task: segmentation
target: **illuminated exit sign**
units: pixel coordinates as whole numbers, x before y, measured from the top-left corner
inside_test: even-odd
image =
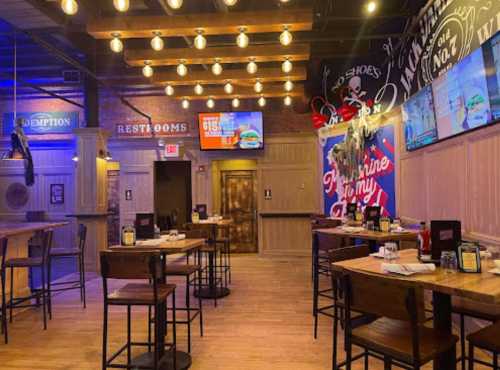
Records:
[[[180,151],[179,145],[177,144],[167,144],[165,145],[164,156],[166,158],[175,158],[179,157]]]

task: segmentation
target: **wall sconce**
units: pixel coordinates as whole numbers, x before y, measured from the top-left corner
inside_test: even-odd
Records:
[[[74,153],[72,157],[72,161],[77,162],[79,161],[79,157],[78,157],[77,153]]]

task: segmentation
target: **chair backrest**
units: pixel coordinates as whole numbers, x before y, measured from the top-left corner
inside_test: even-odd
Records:
[[[312,230],[323,228],[333,228],[341,225],[341,223],[342,223],[340,219],[317,218],[311,221],[311,226]]]
[[[87,226],[83,224],[79,224],[78,231],[78,247],[80,251],[84,251],[86,243],[87,231]]]
[[[359,312],[410,322],[416,325],[425,322],[424,299],[423,289],[417,286],[412,282],[394,278],[384,277],[373,274],[348,271],[343,278],[343,287],[346,294],[346,306],[347,310],[353,310]]]
[[[100,251],[101,274],[104,279],[122,279],[126,280],[139,279],[150,279],[156,281],[164,278],[164,268],[159,251],[107,251]]]
[[[332,249],[338,249],[346,246],[346,238],[345,238],[335,235],[324,233],[316,233],[317,236],[318,250],[326,251],[330,251]]]
[[[5,265],[7,250],[8,240],[7,238],[4,238],[0,239],[0,259],[1,257],[0,264],[0,272],[3,273],[5,272]]]
[[[197,229],[188,229],[183,232],[184,233],[186,234],[186,238],[191,239],[203,239],[208,240],[209,236],[209,231],[206,229],[201,228]]]
[[[370,249],[368,245],[360,244],[361,245],[349,246],[336,249],[330,249],[329,254],[330,263],[339,262],[359,258],[368,257],[370,253]]]
[[[26,221],[29,222],[42,222],[47,220],[47,216],[45,211],[27,211],[26,214]]]

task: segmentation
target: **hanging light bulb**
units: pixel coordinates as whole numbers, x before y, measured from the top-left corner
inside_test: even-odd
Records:
[[[216,58],[214,65],[213,63],[211,70],[214,75],[218,75],[222,74],[223,70],[223,68],[222,66]]]
[[[121,12],[125,12],[129,9],[130,5],[130,4],[129,0],[113,0],[113,4],[116,10],[120,11]]]
[[[113,37],[111,41],[110,42],[110,48],[113,52],[118,53],[120,53],[123,49],[123,43],[120,39],[120,34],[116,33],[113,33],[112,36]]]
[[[196,95],[200,95],[203,94],[204,89],[203,89],[202,85],[198,83],[198,84],[195,85],[194,90],[194,91]]]
[[[227,82],[224,86],[224,91],[228,94],[232,94],[234,90],[234,89],[233,85],[229,82]]]
[[[284,83],[284,89],[287,93],[288,92],[292,91],[294,86],[292,81],[290,80],[289,80]]]
[[[282,64],[282,71],[285,73],[290,73],[292,71],[293,67],[293,65],[291,61],[287,58]]]
[[[374,1],[369,1],[366,5],[366,9],[368,13],[374,13],[377,8],[377,3]]]
[[[258,68],[258,67],[254,60],[250,60],[250,61],[247,65],[247,72],[250,74],[255,74],[257,72]]]
[[[213,109],[215,105],[215,103],[213,99],[211,98],[209,98],[206,103],[206,104],[209,109]]]
[[[284,103],[286,106],[290,106],[292,103],[292,99],[291,97],[287,95],[284,99]]]
[[[246,48],[249,44],[249,39],[247,35],[245,33],[246,29],[244,28],[240,28],[240,32],[236,39],[236,41],[237,45],[241,48]]]
[[[186,66],[184,61],[180,61],[180,63],[177,67],[177,74],[182,77],[186,76],[188,72],[188,70]]]
[[[225,5],[230,6],[234,6],[237,2],[237,0],[223,0]]]
[[[263,91],[263,84],[259,81],[258,81],[254,84],[254,88],[255,92],[260,93]]]
[[[190,105],[190,103],[188,99],[183,99],[181,104],[183,109],[188,109]]]
[[[240,105],[240,100],[238,98],[234,98],[232,101],[232,107],[234,108],[238,108]]]
[[[153,77],[152,76],[154,72],[152,67],[148,61],[145,61],[144,63],[145,65],[142,70],[143,75],[147,78]]]
[[[197,35],[194,40],[194,44],[195,48],[200,50],[205,48],[207,44],[207,40],[206,39],[203,35],[203,30],[197,30]]]
[[[66,15],[75,15],[78,11],[78,3],[75,1],[77,0],[62,0],[61,3],[61,8]]]
[[[281,3],[287,3],[291,0],[280,0]]]
[[[265,100],[264,96],[261,96],[258,100],[258,104],[260,107],[264,107],[266,104],[266,98]]]
[[[154,34],[155,36],[151,39],[151,43],[150,43],[153,50],[158,51],[162,50],[164,47],[164,42],[162,38],[161,37],[159,32],[155,32]]]
[[[167,4],[173,9],[177,9],[181,8],[183,4],[183,0],[167,0]]]
[[[293,37],[291,33],[285,25],[284,30],[280,35],[279,39],[280,43],[284,46],[287,46],[291,44],[293,40]]]
[[[171,96],[174,95],[174,90],[173,86],[169,85],[168,84],[165,88],[165,93],[167,96]]]

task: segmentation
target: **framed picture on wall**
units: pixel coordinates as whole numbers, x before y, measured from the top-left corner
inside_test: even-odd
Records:
[[[50,187],[50,203],[55,205],[60,204],[64,204],[64,184],[51,184]]]

